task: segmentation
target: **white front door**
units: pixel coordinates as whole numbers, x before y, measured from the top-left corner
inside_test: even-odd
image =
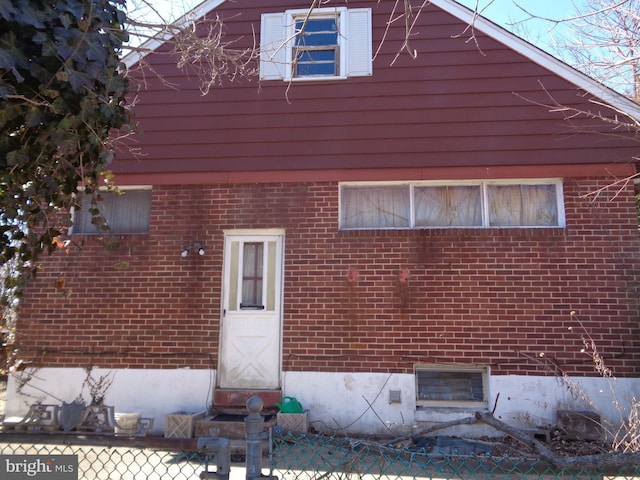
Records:
[[[281,359],[283,243],[283,232],[279,230],[257,230],[253,231],[225,231],[223,283],[222,317],[217,382],[218,388],[241,389],[273,389],[280,388]]]

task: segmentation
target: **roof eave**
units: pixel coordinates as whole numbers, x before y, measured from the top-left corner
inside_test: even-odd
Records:
[[[126,67],[130,68],[150,53],[154,51],[167,41],[171,39],[171,35],[163,33],[159,34],[143,42],[136,50],[131,52],[124,56],[122,60]],[[176,20],[172,25],[180,26],[192,21],[203,17],[208,13],[222,4],[226,0],[205,0]]]
[[[430,0],[430,3],[449,13],[479,31],[519,53],[539,65],[549,70],[580,88],[586,92],[602,100],[619,113],[627,115],[636,121],[640,121],[640,106],[628,98],[585,74],[529,42],[521,38],[495,23],[477,14],[471,9],[453,0]]]

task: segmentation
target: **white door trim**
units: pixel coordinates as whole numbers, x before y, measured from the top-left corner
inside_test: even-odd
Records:
[[[220,335],[216,386],[220,388],[235,389],[271,389],[280,387],[282,370],[283,292],[284,262],[284,229],[232,229],[224,231],[223,272],[220,317]],[[263,305],[257,308],[242,307],[241,302],[243,278],[239,270],[242,265],[242,244],[264,242],[265,247],[263,261]]]

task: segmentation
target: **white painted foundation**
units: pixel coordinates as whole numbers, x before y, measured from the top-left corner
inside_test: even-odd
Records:
[[[215,381],[215,371],[207,370],[176,369],[168,370],[128,369],[110,369],[94,368],[91,373],[92,378],[97,381],[102,375],[113,380],[105,393],[104,405],[115,406],[115,413],[140,413],[142,417],[154,418],[153,434],[164,434],[166,415],[176,412],[193,412],[206,411],[211,405],[212,392]],[[71,402],[77,399],[90,403],[89,389],[82,386],[87,376],[86,370],[79,368],[43,368],[32,371],[27,371],[9,377],[7,388],[7,400],[5,408],[5,418],[22,417],[28,410],[29,405],[37,402],[60,405],[64,402]],[[20,389],[20,385],[25,378],[29,380]]]
[[[309,412],[311,425],[317,431],[334,434],[359,434],[397,436],[406,434],[418,428],[473,415],[475,410],[442,408],[416,409],[414,376],[409,374],[300,372],[284,372],[283,377],[283,395],[296,397]],[[554,377],[508,375],[490,377],[488,410],[494,410],[495,417],[513,426],[548,426],[556,423],[556,410],[561,409],[596,411],[613,429],[620,424],[632,399],[640,399],[640,379],[576,378],[568,382]],[[215,371],[183,369],[170,370],[96,369],[91,372],[93,380],[105,375],[114,380],[105,394],[105,404],[114,406],[118,413],[141,413],[143,417],[154,418],[153,434],[164,434],[166,415],[179,411],[192,412],[207,410],[211,404],[211,394],[215,381]],[[37,402],[59,404],[80,398],[88,402],[88,388],[81,388],[88,372],[79,368],[44,368],[10,377],[7,392],[6,417],[22,417],[30,405]],[[490,435],[496,432],[489,427],[471,428],[466,426],[437,433],[453,435]],[[390,391],[400,391],[400,403],[390,402]],[[30,378],[20,389],[20,379]],[[619,411],[616,402],[623,408]]]

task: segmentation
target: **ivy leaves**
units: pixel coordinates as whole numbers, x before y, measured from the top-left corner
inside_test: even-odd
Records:
[[[54,239],[70,225],[69,209],[75,205],[78,188],[83,187],[90,192],[95,189],[113,155],[110,146],[110,133],[130,123],[124,100],[128,87],[120,57],[122,43],[128,38],[122,26],[125,22],[124,0],[24,0],[20,2],[0,2],[0,261],[5,262],[15,257],[24,262],[35,259],[41,252],[55,248]]]

